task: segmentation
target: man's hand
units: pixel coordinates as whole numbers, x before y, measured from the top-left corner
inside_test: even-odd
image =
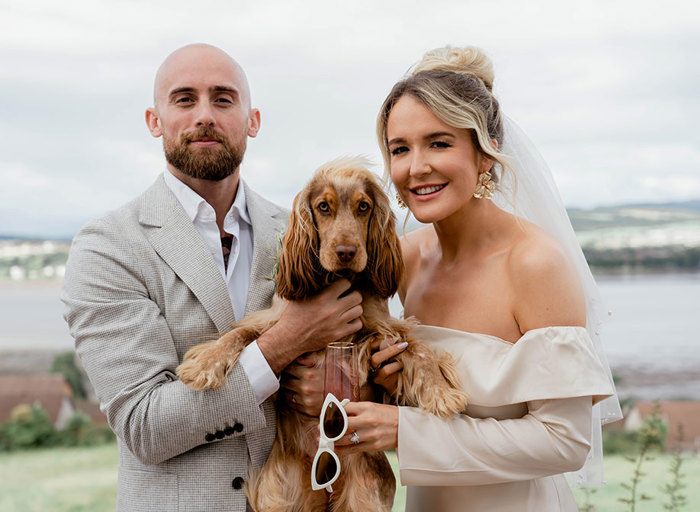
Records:
[[[324,398],[324,366],[319,360],[321,355],[317,352],[304,355],[298,358],[284,370],[280,384],[284,391],[287,403],[291,407],[304,414],[312,416],[319,416]]]
[[[257,342],[260,349],[275,374],[279,375],[284,368],[301,355],[307,352],[312,352],[325,348],[327,344],[354,333],[361,329],[362,296],[357,290],[342,296],[352,285],[347,279],[340,279],[315,296],[302,301],[292,301],[287,304],[278,322],[268,331],[259,338]]]

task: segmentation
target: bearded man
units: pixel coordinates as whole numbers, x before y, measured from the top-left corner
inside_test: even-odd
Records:
[[[357,291],[343,296],[350,282],[339,280],[310,301],[289,304],[277,325],[247,347],[220,390],[192,391],[179,381],[174,371],[190,347],[229,331],[234,320],[269,306],[274,289],[273,270],[278,237],[284,229],[288,213],[254,193],[239,177],[248,137],[255,137],[260,129],[260,112],[251,106],[249,86],[242,68],[221,49],[198,43],[181,48],[167,57],[156,74],[153,107],[146,110],[146,122],[153,137],[162,137],[167,169],[146,192],[135,200],[84,227],[73,241],[62,292],[66,316],[79,356],[119,442],[118,511],[245,511],[246,503],[242,488],[249,471],[265,464],[275,433],[275,413],[271,397],[279,387],[279,376],[286,367],[305,352],[318,350],[360,328],[361,296]],[[292,372],[302,379],[289,379],[285,385],[292,394],[306,377],[298,367]],[[319,400],[301,393],[298,402]]]

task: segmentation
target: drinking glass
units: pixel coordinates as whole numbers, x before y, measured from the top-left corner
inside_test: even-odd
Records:
[[[325,366],[324,395],[331,393],[339,400],[347,399],[351,401],[359,401],[358,365],[357,348],[354,343],[346,342],[333,342],[328,345],[325,352]]]

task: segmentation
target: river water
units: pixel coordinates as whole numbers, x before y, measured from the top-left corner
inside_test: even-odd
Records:
[[[659,398],[682,397],[700,399],[700,331],[696,323],[700,318],[700,273],[597,277],[606,306],[612,313],[603,331],[606,350],[613,371],[622,378],[619,386],[620,394]],[[0,351],[35,350],[70,350],[74,345],[62,318],[63,306],[59,299],[60,282],[0,282]],[[399,310],[400,304],[393,302],[392,312]]]

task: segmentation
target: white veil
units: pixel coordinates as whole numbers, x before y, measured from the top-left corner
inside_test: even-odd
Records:
[[[602,301],[599,291],[574,232],[550,170],[543,158],[522,130],[510,119],[504,116],[504,139],[501,152],[510,157],[510,165],[514,173],[505,172],[500,174],[500,180],[493,199],[499,207],[535,224],[546,231],[561,243],[576,267],[585,294],[587,315],[586,328],[592,340],[598,356],[614,388],[611,371],[601,341],[601,331],[604,320],[608,313]],[[574,474],[575,478],[574,485],[581,486],[603,485],[602,425],[622,419],[622,415],[618,398],[614,395],[593,407],[592,447],[584,467]]]

